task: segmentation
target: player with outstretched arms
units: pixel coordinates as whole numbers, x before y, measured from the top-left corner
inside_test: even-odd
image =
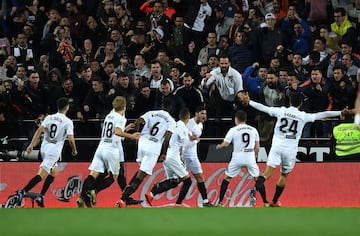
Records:
[[[302,97],[300,93],[295,93],[290,96],[290,107],[269,107],[257,102],[251,101],[247,93],[243,91],[240,97],[244,105],[248,104],[258,110],[277,118],[277,119],[274,129],[274,133],[272,141],[272,145],[268,157],[266,170],[263,175],[259,176],[256,182],[256,188],[259,189],[263,187],[265,180],[269,179],[273,174],[276,166],[281,165],[281,172],[280,177],[276,185],[275,193],[270,206],[274,207],[278,207],[282,204],[278,200],[284,189],[288,175],[293,169],[295,165],[298,148],[298,144],[301,137],[304,125],[309,122],[313,122],[316,120],[321,120],[330,117],[335,117],[350,112],[346,109],[339,111],[327,111],[315,113],[308,113],[298,110],[302,105]]]

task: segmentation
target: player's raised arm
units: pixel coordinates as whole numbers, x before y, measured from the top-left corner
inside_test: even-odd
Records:
[[[315,119],[316,120],[320,120],[326,118],[340,116],[342,113],[342,111],[326,111],[322,112],[314,113]]]
[[[238,93],[238,97],[243,105],[247,106],[248,105],[249,105],[260,111],[267,113],[270,115],[272,115],[272,108],[269,107],[257,102],[251,101],[249,96],[248,92],[244,91],[239,91]]]
[[[269,114],[270,115],[272,115],[272,109],[274,108],[269,107],[257,102],[251,101],[250,100],[249,105],[258,110]]]

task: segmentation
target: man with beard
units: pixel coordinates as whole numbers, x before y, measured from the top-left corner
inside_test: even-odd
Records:
[[[266,105],[273,107],[278,107],[284,105],[285,101],[285,96],[284,92],[286,84],[286,81],[279,77],[278,72],[274,70],[270,69],[267,74],[265,83],[263,87],[263,98]]]
[[[185,107],[189,108],[190,112],[192,115],[196,114],[196,108],[204,105],[204,100],[203,95],[199,89],[194,86],[193,87],[194,80],[191,75],[192,74],[186,73],[183,77],[183,85],[178,88],[174,91],[174,95],[175,95],[180,107]]]
[[[214,114],[216,118],[219,118],[233,115],[233,103],[235,99],[237,92],[243,90],[243,84],[242,77],[239,72],[234,69],[230,66],[230,60],[228,56],[224,55],[220,57],[219,62],[219,66],[206,75],[202,83],[202,86],[208,88],[215,82],[216,88],[211,94],[210,97],[210,108]]]
[[[286,83],[283,79],[278,77],[278,72],[272,69],[270,69],[267,74],[265,83],[262,90],[263,94],[263,98],[261,99],[267,106],[274,107],[279,107],[285,105],[286,101],[285,90]],[[273,133],[273,128],[275,124],[275,118],[271,117],[267,114],[261,113],[258,126],[259,130],[260,140],[262,142],[266,142],[270,141],[270,139]]]
[[[216,30],[217,37],[216,41],[219,42],[220,40],[220,36],[223,35],[227,34],[231,24],[233,23],[233,19],[229,17],[225,16],[224,12],[223,11],[220,6],[215,6],[213,9],[215,13],[216,19],[215,32]]]

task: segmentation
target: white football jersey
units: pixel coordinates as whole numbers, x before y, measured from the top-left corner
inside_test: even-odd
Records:
[[[246,124],[240,124],[236,126],[231,128],[230,128],[226,135],[224,139],[225,142],[232,143],[233,145],[233,152],[254,152],[256,141],[259,141],[259,135],[257,130],[253,127]]]
[[[264,112],[269,114],[269,115],[277,118],[277,121],[275,125],[273,138],[272,143],[273,147],[279,145],[279,146],[292,147],[297,148],[300,139],[302,134],[303,128],[307,122],[312,122],[328,117],[340,116],[341,111],[330,111],[314,113],[307,113],[299,110],[295,107],[269,107],[262,104],[256,102],[250,101],[250,105],[256,109]]]
[[[101,140],[99,146],[110,147],[118,148],[122,148],[121,139],[121,137],[115,134],[115,130],[118,126],[123,132],[125,129],[126,124],[127,120],[126,120],[125,116],[121,115],[113,110],[105,117],[103,124],[101,136]]]
[[[55,113],[57,114],[48,115],[44,120],[41,125],[45,127],[44,133],[44,137],[43,141],[41,145],[41,149],[49,150],[52,154],[56,156],[60,156],[61,154],[64,143],[68,135],[73,135],[74,133],[73,128],[74,130],[73,122],[67,117],[61,113]]]
[[[186,125],[186,126],[190,133],[190,136],[195,136],[199,138],[202,134],[203,127],[203,123],[199,122],[200,123],[196,123],[194,118],[191,118],[187,124]],[[192,140],[194,141],[189,140],[185,142],[184,155],[190,154],[194,154],[197,155],[197,146],[198,140]]]
[[[180,156],[180,151],[183,146],[184,146],[185,142],[189,140],[189,132],[183,121],[180,120],[176,122],[176,128],[170,139],[169,144],[169,146],[167,152],[167,157],[175,157],[175,158]]]
[[[139,144],[144,145],[149,145],[149,149],[156,149],[156,153],[160,152],[159,148],[159,144],[161,146],[164,140],[165,134],[167,131],[174,132],[176,125],[175,121],[167,111],[161,110],[155,110],[153,111],[149,111],[140,117],[143,118],[145,122],[145,124],[141,132],[141,135],[139,140]]]

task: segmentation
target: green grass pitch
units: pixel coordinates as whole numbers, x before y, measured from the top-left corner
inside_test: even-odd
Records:
[[[182,235],[186,236],[193,235],[202,236],[223,235],[230,236],[234,235],[291,236],[299,235],[304,236],[343,236],[360,235],[360,208],[131,208],[123,209],[109,208],[77,209],[0,209],[0,236],[31,235],[83,235],[87,236],[94,235],[100,236],[105,235],[141,235],[145,236],[154,235],[160,236],[165,235],[178,236]]]

